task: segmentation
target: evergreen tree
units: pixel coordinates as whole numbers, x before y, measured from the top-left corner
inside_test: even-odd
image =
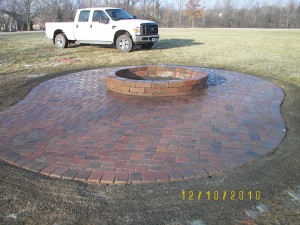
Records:
[[[55,21],[58,22],[62,22],[63,21],[63,17],[61,8],[59,6],[56,13],[56,16]]]

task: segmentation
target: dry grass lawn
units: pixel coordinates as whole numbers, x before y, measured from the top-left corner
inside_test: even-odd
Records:
[[[137,47],[132,53],[119,53],[115,48],[109,47],[72,45],[66,49],[56,49],[50,40],[45,38],[44,33],[22,33],[0,34],[0,110],[14,104],[24,97],[32,87],[45,80],[58,75],[65,74],[71,71],[93,68],[148,64],[175,64],[204,67],[219,68],[275,78],[295,84],[300,87],[300,30],[262,30],[240,29],[160,29],[161,39],[152,50],[141,50]]]
[[[296,224],[292,221],[299,221],[299,202],[290,200],[289,191],[300,193],[300,189],[291,189],[299,185],[299,119],[300,57],[300,30],[261,30],[239,29],[160,29],[161,39],[152,50],[144,51],[137,49],[129,54],[119,53],[115,48],[107,47],[74,45],[62,50],[58,49],[41,33],[24,33],[0,34],[0,111],[18,102],[36,85],[48,79],[78,70],[85,70],[94,68],[146,64],[175,64],[226,69],[265,77],[278,79],[273,81],[281,86],[287,93],[282,112],[289,128],[288,135],[285,140],[272,155],[264,158],[254,164],[238,170],[228,176],[216,177],[209,180],[199,179],[189,183],[177,183],[179,189],[173,188],[169,184],[151,185],[151,193],[142,185],[122,186],[118,187],[98,185],[94,186],[53,179],[42,178],[6,165],[0,161],[0,206],[1,210],[0,221],[6,221],[4,216],[12,212],[22,212],[21,218],[8,224],[22,224],[55,223],[60,220],[76,223],[74,219],[80,219],[80,224],[92,212],[91,222],[86,224],[93,224],[100,217],[109,221],[122,220],[124,224],[135,217],[141,220],[145,218],[154,220],[171,221],[170,216],[176,215],[180,221],[194,219],[201,216],[208,221],[220,221],[224,224]],[[239,213],[246,208],[253,210],[248,202],[223,202],[218,205],[213,202],[205,204],[177,204],[177,197],[182,189],[179,187],[198,188],[216,190],[222,190],[244,187],[252,188],[263,187],[267,196],[263,202],[271,209],[259,218],[241,221]],[[145,210],[150,205],[155,205],[152,212]],[[114,197],[104,199],[101,194]],[[122,214],[125,207],[127,214]],[[225,223],[229,221],[235,221],[235,223]]]

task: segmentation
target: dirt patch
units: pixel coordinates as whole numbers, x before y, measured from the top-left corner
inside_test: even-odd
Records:
[[[63,58],[56,61],[59,63],[71,63],[80,62],[80,60],[75,58]]]
[[[48,75],[46,74],[29,74],[25,75],[25,77],[30,78],[37,78],[42,77]]]

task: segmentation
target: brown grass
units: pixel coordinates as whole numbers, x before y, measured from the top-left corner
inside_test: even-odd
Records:
[[[56,49],[50,40],[46,39],[44,33],[24,33],[0,34],[0,89],[0,110],[13,105],[25,96],[34,86],[43,81],[59,75],[66,74],[72,71],[104,67],[150,64],[175,64],[204,67],[219,68],[270,77],[286,81],[295,84],[300,87],[300,30],[261,30],[239,29],[160,29],[161,40],[150,50],[141,50],[137,48],[132,52],[127,54],[121,53],[111,47],[71,45],[68,49]]]

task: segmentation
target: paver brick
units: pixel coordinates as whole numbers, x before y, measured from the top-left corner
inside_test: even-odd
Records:
[[[155,177],[157,181],[170,181],[170,178],[167,171],[158,171],[160,172],[155,172]]]
[[[168,88],[168,83],[167,82],[157,81],[153,81],[152,84],[152,88]]]
[[[183,177],[179,171],[173,170],[169,170],[168,173],[169,176],[172,182],[174,180],[179,180],[183,179]]]
[[[73,179],[79,172],[79,170],[72,169],[68,169],[62,176],[62,178],[64,178]]]
[[[152,82],[150,81],[148,82],[144,81],[142,82],[136,81],[136,88],[139,88],[152,87]]]
[[[220,172],[220,170],[215,167],[211,165],[207,164],[208,165],[203,166],[203,168],[208,174],[210,177],[212,175]]]
[[[129,182],[141,182],[142,180],[142,173],[138,172],[132,172],[130,173],[129,174]]]
[[[114,183],[119,184],[123,184],[128,183],[129,175],[128,173],[122,172],[124,173],[120,172],[117,172],[116,175]]]
[[[139,69],[131,68],[132,72],[140,70],[148,76],[154,73],[164,73],[163,67],[167,68],[174,76],[178,75],[190,79],[188,72],[200,78],[200,84],[194,84],[194,80],[178,80],[168,81],[168,86],[157,81],[129,81],[124,78],[117,80],[112,78],[120,68],[79,72],[47,81],[33,89],[23,101],[0,113],[0,128],[1,132],[0,143],[0,158],[11,164],[52,177],[75,179],[82,181],[110,183],[153,182],[177,180],[208,176],[225,171],[253,160],[273,150],[285,136],[285,124],[280,114],[280,106],[284,97],[283,91],[269,82],[243,74],[211,69],[206,90],[176,97],[163,97],[169,93],[192,91],[194,87],[206,83],[205,73],[190,71],[189,67],[179,68],[174,66],[154,66],[149,69],[141,66]],[[150,88],[153,83],[157,90],[147,93],[143,96],[129,96],[122,93]],[[113,88],[119,89],[120,93],[107,91],[105,80]],[[163,95],[160,97],[152,97],[156,95]],[[105,74],[112,76],[105,78]]]
[[[200,167],[196,168],[193,168],[192,170],[194,174],[198,177],[204,177],[208,175],[208,173],[202,168],[198,168]]]
[[[61,178],[59,177],[63,177],[62,176],[68,169],[68,167],[63,167],[61,166],[59,167],[51,173],[51,176]]]
[[[145,94],[156,94],[156,93],[158,94],[162,93],[162,88],[151,88],[153,87],[149,88],[146,87],[145,90]]]
[[[156,181],[155,177],[155,173],[150,171],[146,172],[143,172],[142,175],[142,181],[145,182],[154,182]]]
[[[135,93],[145,93],[145,88],[141,87],[130,87],[130,90],[128,91]]]
[[[40,173],[45,175],[48,176],[57,169],[60,167],[57,165],[50,164],[49,166],[45,168],[41,171],[40,172]]]
[[[34,166],[30,168],[30,170],[35,172],[39,172],[45,168],[49,166],[49,164],[45,162],[35,161],[34,165],[32,165]]]
[[[183,170],[180,170],[180,172],[182,175],[184,179],[192,178],[195,177],[195,174],[194,174],[192,169],[187,169]]]
[[[74,178],[76,180],[82,181],[86,181],[90,175],[91,173],[91,171],[86,170],[82,170],[78,172]]]
[[[87,179],[87,181],[92,182],[100,182],[101,179],[104,173],[105,172],[99,171],[92,171],[90,175]]]
[[[175,88],[184,87],[185,83],[185,81],[179,81],[181,82],[177,81],[168,81],[168,84],[169,88]],[[177,89],[178,91],[180,90],[178,89]]]
[[[116,173],[114,172],[104,172],[102,177],[101,179],[101,183],[108,183],[106,184],[114,183],[115,177],[116,177]]]

